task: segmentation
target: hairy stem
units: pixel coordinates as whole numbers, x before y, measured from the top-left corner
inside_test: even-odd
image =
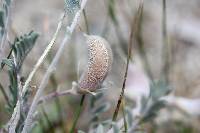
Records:
[[[166,82],[167,83],[169,82],[169,78],[170,66],[170,45],[168,41],[167,26],[166,5],[166,0],[162,0],[162,7],[163,5],[162,10],[163,10],[162,13],[163,11],[162,16],[162,29],[163,45],[162,50],[163,56],[162,54],[163,65],[164,63],[162,70],[162,75],[164,75],[164,79]]]
[[[23,95],[27,92],[28,88],[28,86],[34,75],[37,70],[45,59],[47,55],[50,51],[53,45],[54,45],[57,38],[59,32],[61,28],[65,17],[65,13],[63,13],[57,27],[56,31],[53,36],[52,40],[50,42],[41,56],[35,65],[33,69],[29,75],[23,87],[22,93]]]
[[[56,91],[49,94],[41,98],[40,99],[38,102],[38,104],[43,103],[58,97],[60,96],[64,96],[72,92],[70,91],[72,90],[67,90],[60,92]]]
[[[22,133],[27,133],[30,129],[32,121],[32,116],[36,110],[37,108],[38,102],[40,98],[43,94],[43,92],[45,88],[48,83],[49,77],[50,79],[51,74],[55,69],[60,57],[61,57],[62,53],[64,49],[65,44],[68,42],[72,34],[75,29],[75,28],[79,21],[80,17],[81,14],[86,4],[87,0],[82,0],[81,7],[77,12],[72,22],[72,24],[68,28],[68,32],[64,38],[54,58],[47,70],[47,71],[44,76],[34,98],[29,111],[26,119],[24,125],[24,129],[23,127]]]
[[[23,98],[24,95],[27,91],[29,87],[28,86],[33,77],[35,73],[46,57],[48,53],[52,47],[55,42],[56,39],[61,28],[65,15],[65,13],[64,13],[61,18],[61,19],[58,24],[56,31],[52,39],[49,44],[46,48],[45,50],[39,59],[31,72],[28,77],[22,89],[21,94]],[[9,121],[7,125],[8,125],[8,127],[12,126],[14,125],[9,123],[17,123],[18,119],[15,115],[20,113],[20,98],[17,102],[16,106],[13,112],[12,116]]]

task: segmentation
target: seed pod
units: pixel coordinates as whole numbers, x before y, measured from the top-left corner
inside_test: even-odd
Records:
[[[103,38],[99,36],[93,35],[85,35],[87,41],[88,47],[88,64],[87,68],[83,73],[78,83],[78,92],[82,94],[84,94],[88,92],[88,91],[92,92],[99,88],[102,83],[106,77],[111,68],[113,58],[112,51],[108,42]]]

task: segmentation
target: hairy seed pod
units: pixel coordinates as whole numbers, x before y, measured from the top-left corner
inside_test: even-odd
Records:
[[[86,37],[87,42],[88,46],[88,64],[87,68],[83,73],[78,83],[78,92],[82,94],[86,93],[88,92],[84,90],[87,90],[91,92],[94,91],[99,88],[102,83],[106,77],[111,68],[113,59],[112,51],[109,44],[104,38],[94,35],[85,35]]]

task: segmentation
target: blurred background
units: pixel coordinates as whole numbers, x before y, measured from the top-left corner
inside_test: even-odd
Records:
[[[166,21],[165,19],[167,35],[163,37],[163,0],[144,0],[142,19],[139,21],[141,30],[140,32],[139,41],[134,41],[132,51],[132,58],[129,65],[128,76],[125,94],[127,99],[126,106],[133,108],[137,104],[137,100],[141,98],[141,95],[148,95],[151,81],[155,81],[165,78],[169,86],[173,89],[167,98],[168,105],[160,111],[157,117],[151,122],[146,123],[141,127],[145,132],[156,133],[200,133],[200,115],[200,32],[200,0],[166,0]],[[109,103],[109,109],[100,115],[99,121],[111,118],[119,96],[123,83],[126,64],[127,52],[132,24],[137,16],[137,12],[140,0],[88,0],[85,11],[87,20],[86,26],[83,15],[79,24],[68,45],[66,45],[65,50],[54,73],[53,73],[45,90],[46,94],[54,91],[58,88],[62,90],[70,89],[72,81],[77,81],[87,65],[87,46],[82,33],[87,31],[87,26],[90,34],[94,34],[106,38],[112,47],[114,58],[112,69],[105,81],[103,85],[107,88],[102,99],[97,99],[96,106],[104,102]],[[60,16],[64,8],[64,0],[18,0],[14,1],[12,8],[11,27],[9,32],[11,42],[13,42],[14,38],[29,32],[33,30],[40,35],[33,49],[27,57],[22,68],[21,75],[27,77],[38,59],[51,39],[56,29]],[[39,108],[40,119],[38,117],[39,123],[32,131],[36,133],[49,132],[68,132],[71,127],[75,115],[75,111],[79,104],[81,96],[66,95],[55,99],[41,105]],[[62,30],[53,48],[48,57],[39,69],[30,84],[37,87],[40,83],[47,68],[60,44],[62,39],[65,35],[66,25],[69,25],[71,19],[69,15],[64,22]],[[78,122],[78,128],[87,132],[93,116],[91,116],[91,103],[92,97],[88,96],[85,101],[85,105]],[[8,121],[11,116],[6,110],[5,106],[6,102],[0,91],[0,124],[1,128]],[[9,85],[9,79],[6,67],[0,74],[0,81],[5,90]],[[10,48],[8,43],[1,53],[2,58],[7,56]],[[37,89],[33,89],[33,96]],[[123,115],[120,113],[119,118]]]

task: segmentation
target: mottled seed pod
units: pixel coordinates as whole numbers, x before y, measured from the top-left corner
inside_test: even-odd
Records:
[[[99,88],[102,83],[106,77],[111,68],[113,59],[112,51],[108,42],[103,38],[99,36],[93,35],[85,35],[87,41],[88,47],[88,63],[87,68],[83,73],[79,81],[77,86],[78,88],[78,93],[85,94],[89,92],[92,92]]]

